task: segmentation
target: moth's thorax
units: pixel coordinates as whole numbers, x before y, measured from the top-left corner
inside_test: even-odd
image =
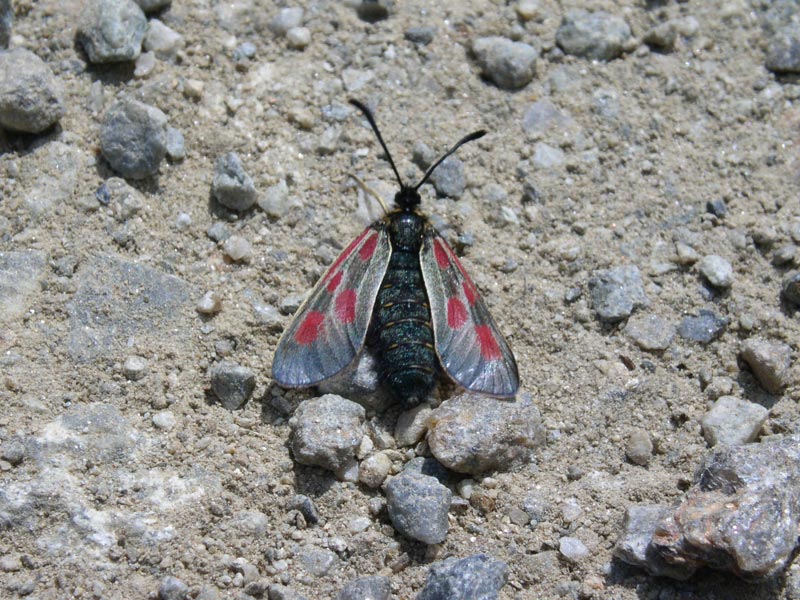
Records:
[[[403,210],[399,210],[388,214],[389,223],[388,228],[393,249],[419,252],[421,245],[426,221],[424,217],[415,212]]]

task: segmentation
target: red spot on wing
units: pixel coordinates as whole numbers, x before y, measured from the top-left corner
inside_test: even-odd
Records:
[[[443,242],[438,238],[434,240],[434,253],[437,263],[442,270],[448,268],[450,263],[449,255],[445,247]]]
[[[447,312],[448,326],[452,329],[456,330],[461,328],[467,320],[467,312],[463,303],[457,297],[452,297],[448,299]]]
[[[302,345],[308,345],[316,341],[323,329],[324,314],[318,311],[310,311],[305,317],[294,335],[296,342]]]
[[[378,240],[378,233],[373,233],[365,242],[359,251],[359,256],[363,262],[364,261],[368,260],[373,254],[376,248]]]
[[[501,357],[500,349],[492,329],[489,325],[477,325],[475,329],[481,349],[481,354],[484,359],[489,360],[497,359]]]
[[[328,270],[324,280],[327,280],[334,276],[338,268],[342,263],[345,260],[351,255],[354,249],[371,230],[367,229],[349,244],[347,248],[340,254]]]
[[[466,278],[462,285],[465,295],[470,306],[474,305],[477,298],[477,291],[472,281],[468,278]]]
[[[328,283],[326,287],[329,293],[334,292],[339,285],[342,279],[343,275],[342,271],[338,271]]]
[[[355,319],[355,307],[357,296],[355,290],[351,289],[345,289],[336,297],[335,304],[335,314],[337,319],[344,324],[352,323]]]

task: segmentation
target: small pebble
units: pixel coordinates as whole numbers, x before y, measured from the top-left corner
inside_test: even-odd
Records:
[[[291,444],[292,452],[296,461],[301,464],[320,467],[333,472],[341,477],[345,472],[357,466],[355,456],[365,432],[364,428],[365,410],[361,405],[333,394],[327,394],[321,397],[305,401],[297,409],[289,422],[292,433]],[[356,469],[355,478],[359,475]]]
[[[581,10],[572,10],[566,14],[556,34],[556,42],[565,53],[590,59],[608,61],[620,56],[623,52],[631,36],[631,30],[627,23],[622,18],[604,11],[588,12]]]
[[[336,598],[338,600],[390,600],[391,596],[391,582],[389,578],[384,576],[371,576],[360,578],[350,582],[340,591]]]
[[[155,174],[166,153],[166,129],[167,117],[159,109],[135,100],[124,99],[116,102],[107,112],[101,128],[100,139],[100,148],[104,156],[114,170],[126,178],[140,179]]]
[[[419,27],[412,27],[406,30],[404,34],[405,39],[419,46],[426,46],[432,42],[436,33],[436,28],[427,26],[421,26]]]
[[[359,466],[359,481],[371,489],[375,489],[381,486],[391,470],[392,462],[386,453],[379,452],[368,457],[361,462]]]
[[[565,536],[559,539],[559,553],[570,562],[575,563],[579,563],[590,555],[590,553],[588,549],[582,541],[574,537]]]
[[[674,50],[678,35],[678,29],[676,21],[669,20],[658,24],[650,29],[644,34],[643,39],[644,43],[663,52],[669,52]]]
[[[754,441],[768,416],[768,410],[761,405],[731,396],[722,396],[715,401],[711,409],[702,419],[703,435],[710,447],[719,444],[733,445],[748,443]]]
[[[181,131],[174,127],[168,126],[166,130],[166,154],[169,159],[173,161],[181,161],[185,156],[185,144],[184,137]]]
[[[184,212],[180,212],[177,216],[175,220],[175,225],[178,230],[182,231],[186,231],[192,225],[192,219],[190,214]]]
[[[155,56],[161,59],[172,59],[183,46],[183,37],[178,33],[157,19],[149,19],[147,29],[143,41],[143,48],[149,52],[153,52]]]
[[[664,505],[635,505],[627,508],[622,526],[622,532],[614,549],[614,555],[627,563],[644,568],[654,575],[669,577],[680,580],[686,580],[694,571],[696,567],[681,565],[672,565],[664,560],[658,553],[652,544],[653,535],[659,525],[674,509]]]
[[[423,404],[403,412],[399,415],[395,426],[394,435],[395,440],[398,446],[412,446],[421,440],[427,430],[427,422],[430,417],[432,411],[429,405]]]
[[[617,322],[630,316],[634,309],[649,305],[639,270],[635,265],[628,265],[609,269],[596,271],[589,280],[589,285],[593,307],[601,320],[609,322]]]
[[[800,73],[800,25],[796,22],[790,22],[784,27],[776,31],[768,43],[767,54],[765,65],[767,69],[773,72],[781,74],[789,74]]]
[[[711,200],[707,202],[706,207],[707,212],[721,218],[727,214],[727,206],[724,200],[720,198],[716,198],[718,199]]]
[[[573,523],[583,514],[583,510],[578,502],[576,498],[568,498],[561,507],[561,515],[565,523]]]
[[[292,510],[297,510],[302,514],[308,524],[313,525],[317,524],[320,519],[319,511],[314,502],[309,496],[302,494],[297,494],[291,498],[287,506]]]
[[[153,12],[158,11],[171,5],[171,0],[136,0],[137,3],[144,12],[149,14]]]
[[[216,200],[226,207],[236,211],[243,211],[249,209],[256,203],[258,195],[252,179],[245,171],[237,154],[232,151],[219,157],[216,161],[212,183],[212,193]]]
[[[498,598],[501,588],[508,582],[508,568],[507,564],[486,554],[477,554],[459,559],[452,557],[440,562],[433,563],[429,569],[424,587],[416,597],[416,600],[492,600]]]
[[[0,0],[0,50],[5,49],[8,47],[12,32],[14,11],[10,0]]]
[[[297,556],[297,560],[302,567],[309,573],[315,577],[322,577],[329,573],[339,562],[338,556],[330,550],[313,546],[306,546],[301,549]]]
[[[65,109],[61,87],[47,64],[30,51],[20,48],[7,51],[0,51],[0,127],[8,130],[29,133],[39,133],[51,127],[60,120],[65,113]]]
[[[4,443],[0,449],[0,458],[1,458],[13,466],[17,466],[22,463],[25,457],[25,448],[22,442],[16,441],[9,441]]]
[[[217,314],[221,309],[221,298],[215,291],[207,291],[201,298],[196,305],[196,309],[198,313],[209,315]]]
[[[537,142],[534,146],[534,153],[532,159],[533,165],[539,169],[546,170],[552,170],[557,168],[564,164],[566,156],[564,152],[560,149],[543,142]]]
[[[792,273],[787,276],[783,283],[781,293],[784,300],[795,307],[800,307],[800,273]]]
[[[258,206],[268,215],[273,218],[279,218],[285,215],[289,210],[291,206],[289,196],[289,190],[285,179],[281,179],[278,183],[267,188],[265,192],[258,200]]]
[[[629,437],[626,449],[626,456],[630,462],[637,465],[644,466],[648,465],[652,456],[653,450],[653,444],[650,435],[646,430],[640,429],[635,429]]]
[[[742,358],[749,366],[764,389],[773,394],[779,394],[788,383],[790,371],[792,350],[788,345],[781,342],[772,341],[760,338],[750,338],[744,341],[740,354]]]
[[[184,600],[188,597],[189,590],[188,586],[179,579],[172,576],[167,576],[163,578],[159,587],[158,594],[159,600]]]
[[[495,36],[476,39],[472,45],[472,50],[485,77],[489,79],[500,88],[506,90],[515,90],[523,88],[532,80],[535,74],[538,52],[533,46],[520,42],[516,42],[502,37]]]
[[[217,222],[212,224],[207,231],[207,234],[209,238],[216,242],[221,242],[225,240],[232,234],[229,227],[225,223],[221,222]]]
[[[375,23],[379,21],[388,19],[390,14],[394,7],[394,0],[362,0],[356,7],[356,11],[359,18],[369,23]]]
[[[16,555],[7,554],[0,557],[0,572],[16,572],[22,570],[23,566],[20,557]]]
[[[248,240],[241,236],[234,234],[227,238],[223,244],[223,250],[226,256],[235,262],[250,262],[252,255],[252,247]]]
[[[155,427],[162,430],[170,430],[177,424],[177,420],[174,414],[170,411],[164,410],[153,415],[152,420]]]
[[[268,25],[269,29],[275,34],[279,36],[285,36],[290,30],[301,26],[303,20],[304,12],[303,8],[299,7],[289,7],[280,9],[276,15],[271,19]]]
[[[455,156],[451,156],[443,161],[434,171],[430,177],[431,181],[439,195],[456,199],[462,196],[466,187],[466,181],[463,162]]]
[[[211,386],[215,394],[225,408],[229,410],[239,409],[251,396],[255,388],[255,377],[251,370],[232,361],[223,360],[210,368],[210,373]]]
[[[449,529],[448,513],[452,495],[450,490],[435,478],[412,471],[404,471],[389,481],[385,488],[388,513],[393,526],[406,537],[428,544],[437,544],[443,542]]]
[[[147,362],[143,357],[135,356],[128,356],[125,360],[123,367],[123,372],[126,378],[132,381],[141,380],[147,373]]]
[[[520,18],[524,21],[528,21],[536,19],[542,14],[542,8],[540,0],[520,0],[515,4],[515,9]]]
[[[80,20],[76,36],[92,63],[104,63],[133,61],[139,56],[147,25],[147,20],[143,11],[133,0],[90,0],[80,12]]]
[[[717,255],[707,255],[699,262],[698,267],[700,272],[710,284],[716,288],[723,289],[730,288],[733,282],[733,269],[729,261]]]
[[[683,242],[677,242],[675,243],[678,264],[683,265],[691,265],[695,263],[700,259],[700,255],[694,248]]]
[[[794,262],[797,255],[797,247],[792,244],[787,244],[779,248],[773,253],[772,264],[779,267],[790,265]]]
[[[628,320],[624,329],[625,333],[643,350],[654,351],[659,351],[664,350],[669,347],[676,333],[676,329],[675,325],[655,314],[649,313],[638,313],[631,316]]]
[[[136,189],[128,184],[124,179],[117,177],[111,177],[105,181],[97,192],[97,196],[103,196],[105,201],[101,202],[109,205],[115,218],[120,222],[124,222],[134,217],[141,212],[145,205],[144,199],[141,193]]]
[[[678,326],[677,333],[682,338],[701,343],[706,344],[719,338],[726,331],[728,323],[728,319],[716,315],[712,310],[701,309],[698,315],[685,317]]]
[[[304,49],[311,44],[311,33],[309,29],[305,27],[293,27],[287,32],[286,36],[289,47],[298,50]]]

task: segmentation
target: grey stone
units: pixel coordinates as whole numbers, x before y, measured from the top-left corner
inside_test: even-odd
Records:
[[[429,569],[425,584],[416,600],[496,600],[502,587],[506,584],[508,577],[508,566],[504,562],[484,554],[477,554],[461,559],[449,558],[441,562],[434,563]]]
[[[367,22],[372,23],[388,19],[394,8],[394,0],[363,0],[356,6],[356,11],[359,18]]]
[[[183,600],[188,596],[189,588],[186,584],[176,577],[171,576],[167,576],[162,579],[158,592],[159,600]]]
[[[404,536],[427,544],[437,544],[443,542],[449,529],[448,513],[452,495],[450,490],[433,477],[414,472],[404,471],[390,480],[386,486],[387,510],[393,526]]]
[[[133,61],[139,56],[143,39],[147,25],[147,21],[144,13],[137,3],[132,0],[90,0],[81,12],[81,21],[78,27],[77,40],[83,47],[92,63],[101,63]]]
[[[157,11],[167,7],[171,5],[171,0],[136,0],[136,2],[145,13],[149,13]]]
[[[340,476],[354,464],[356,451],[365,433],[364,427],[365,411],[363,407],[353,402],[332,394],[327,395],[303,402],[295,412],[289,423],[292,431],[291,447],[295,460],[301,464],[321,467],[334,472]]]
[[[286,33],[287,43],[290,48],[297,50],[302,50],[311,44],[311,30],[305,27],[293,27]]]
[[[132,381],[135,381],[143,378],[147,373],[147,369],[148,365],[146,360],[139,356],[132,355],[127,357],[123,365],[123,372],[126,378]]]
[[[395,440],[398,446],[411,446],[417,443],[424,435],[427,429],[427,422],[431,414],[432,410],[427,404],[421,404],[409,410],[405,411],[399,415],[395,427],[394,434]]]
[[[337,600],[390,600],[391,596],[391,583],[389,578],[384,576],[371,576],[360,578],[350,582],[341,590],[337,596]]]
[[[790,273],[783,282],[781,294],[784,300],[785,300],[790,304],[796,307],[800,307],[800,273]]]
[[[102,203],[109,206],[115,218],[120,222],[124,222],[135,216],[143,209],[145,204],[143,196],[139,191],[128,184],[124,179],[116,177],[111,177],[101,184],[96,193],[97,196],[103,198]]]
[[[627,321],[624,331],[638,346],[644,350],[653,351],[661,351],[667,349],[670,345],[676,333],[676,327],[673,323],[662,318],[659,315],[651,313],[638,313],[631,316]]]
[[[159,429],[168,431],[174,428],[177,423],[177,419],[172,411],[164,410],[153,415],[152,420],[154,426]]]
[[[0,252],[0,324],[6,325],[20,318],[26,311],[36,291],[38,291],[45,274],[46,258],[44,253],[37,251],[22,251],[18,252]]]
[[[456,157],[452,156],[443,161],[431,174],[430,179],[439,195],[456,199],[462,196],[466,187],[466,182],[463,162]]]
[[[15,467],[23,462],[26,453],[24,444],[22,442],[15,440],[11,440],[2,444],[0,448],[0,457]]]
[[[535,102],[527,109],[523,117],[522,126],[523,130],[529,134],[543,134],[552,129],[564,129],[575,125],[573,119],[563,113],[549,100],[543,99]]]
[[[759,338],[749,338],[742,345],[741,356],[747,363],[764,389],[773,394],[779,394],[788,383],[791,363],[791,348],[786,344],[779,342],[775,342]]]
[[[629,564],[643,568],[653,575],[667,577],[679,580],[685,580],[692,576],[696,570],[694,566],[678,564],[671,564],[662,557],[652,543],[653,535],[662,520],[669,517],[672,509],[667,505],[642,505],[630,506],[626,510],[621,533],[614,549],[614,555]]]
[[[0,0],[0,50],[7,48],[10,40],[13,26],[13,8],[11,4],[11,0]]]
[[[768,70],[781,74],[800,73],[800,23],[795,22],[791,22],[775,32],[769,41],[765,65]]]
[[[246,41],[235,48],[233,55],[233,59],[238,62],[247,59],[251,59],[255,57],[257,52],[257,47],[252,42]]]
[[[337,555],[330,550],[313,546],[306,546],[300,550],[297,557],[298,561],[307,572],[316,577],[322,577],[331,571],[339,561]]]
[[[515,400],[498,400],[467,393],[451,399],[440,406],[432,414],[427,440],[433,456],[446,467],[459,473],[480,474],[493,470],[505,470],[528,461],[534,448],[544,442],[544,432],[539,411],[526,394]]]
[[[531,554],[521,554],[515,558],[516,565],[515,574],[525,583],[539,583],[546,580],[551,580],[557,578],[561,573],[561,563],[559,551],[551,550],[546,550]]]
[[[252,247],[247,239],[239,235],[234,234],[227,238],[223,244],[223,250],[226,256],[228,256],[233,262],[249,262],[252,257]]]
[[[647,31],[643,36],[643,40],[647,45],[664,52],[669,52],[674,50],[678,35],[678,23],[674,20],[669,20],[658,24]]]
[[[190,301],[193,295],[193,288],[181,279],[139,263],[135,263],[111,256],[98,256],[91,259],[80,268],[76,276],[80,287],[67,307],[70,318],[68,345],[69,352],[74,360],[88,361],[126,349],[131,339],[136,339],[138,344],[147,343],[156,346],[163,341],[165,330],[170,332],[170,343],[179,344],[189,340],[190,330],[188,316],[192,314]]]
[[[143,41],[143,48],[149,52],[153,52],[155,56],[161,59],[172,59],[183,46],[183,36],[166,25],[158,19],[152,19],[148,22],[145,35]]]
[[[405,39],[419,46],[425,46],[431,43],[435,37],[437,28],[428,26],[409,27],[404,33]]]
[[[232,151],[219,157],[216,161],[212,183],[212,193],[216,200],[226,207],[236,211],[243,211],[249,209],[256,203],[258,195],[252,179],[245,171],[237,154]]]
[[[212,366],[209,372],[212,389],[223,406],[229,410],[239,409],[251,396],[255,388],[255,376],[250,369],[232,361],[224,360]]]
[[[629,436],[626,448],[626,456],[630,462],[642,466],[647,466],[652,456],[653,450],[653,443],[649,433],[643,429],[635,429]]]
[[[800,502],[800,436],[795,435],[756,444],[725,446],[713,450],[696,472],[693,486],[672,516],[661,521],[653,536],[653,544],[664,559],[672,563],[697,568],[704,566],[730,571],[744,578],[768,578],[782,571],[795,550],[798,542],[797,532],[800,525],[800,514],[796,509]]]
[[[116,102],[107,112],[100,132],[100,148],[104,156],[114,170],[124,177],[136,179],[144,178],[157,173],[160,164],[166,154],[166,131],[167,117],[163,112],[154,107],[132,99],[124,99]]]
[[[721,396],[714,403],[711,409],[702,419],[703,434],[708,444],[712,446],[719,444],[735,445],[751,442],[755,439],[768,416],[768,410],[761,405],[731,396]]]
[[[727,206],[724,200],[720,198],[716,198],[707,202],[706,207],[707,212],[721,218],[727,214]]]
[[[285,215],[289,210],[291,206],[289,195],[289,190],[285,179],[281,179],[279,182],[267,188],[264,194],[258,200],[259,207],[272,218],[279,218]]]
[[[634,264],[596,271],[589,281],[589,285],[593,307],[602,321],[615,322],[622,320],[631,315],[634,309],[646,306],[649,304],[639,270]]]
[[[725,331],[729,322],[727,318],[717,316],[712,310],[701,309],[698,315],[685,317],[678,326],[678,335],[682,338],[701,343],[706,344],[719,338]]]
[[[729,261],[718,255],[706,255],[698,264],[698,268],[700,272],[711,285],[717,288],[722,289],[730,288],[733,282],[733,268]]]
[[[301,513],[308,524],[313,525],[318,523],[320,519],[320,514],[313,500],[305,494],[297,494],[291,498],[288,504],[288,508],[292,510],[296,510]]]
[[[557,168],[564,164],[565,158],[564,152],[560,149],[543,142],[537,142],[534,146],[534,153],[532,159],[533,165],[540,169],[549,170]]]
[[[174,161],[181,161],[185,156],[185,141],[182,132],[174,127],[168,126],[166,130],[166,153],[169,158]]]
[[[391,470],[392,462],[388,455],[384,452],[379,452],[369,456],[362,461],[359,466],[359,481],[371,489],[376,489],[382,485]]]
[[[577,538],[568,536],[565,536],[559,539],[559,551],[565,559],[572,563],[579,563],[590,555],[589,550],[582,541]]]
[[[279,10],[277,14],[271,19],[268,25],[269,29],[276,35],[280,36],[284,36],[292,29],[301,26],[303,21],[304,11],[302,7],[287,7]]]
[[[565,53],[597,60],[611,60],[621,55],[631,35],[630,27],[622,18],[603,11],[593,12],[574,10],[566,14],[556,34],[556,41]]]
[[[534,77],[538,52],[535,48],[525,43],[513,41],[502,37],[494,36],[475,39],[472,45],[472,50],[484,76],[490,80],[502,89],[511,90],[521,89],[529,83]]]
[[[306,597],[290,587],[278,584],[271,584],[268,589],[268,600],[306,600]]]
[[[429,476],[434,477],[442,483],[446,485],[452,482],[454,478],[452,472],[434,458],[428,457],[418,456],[407,462],[402,471],[414,471]]]
[[[8,130],[30,133],[39,133],[49,128],[59,121],[65,112],[60,85],[47,64],[30,51],[20,48],[0,52],[0,126]]]

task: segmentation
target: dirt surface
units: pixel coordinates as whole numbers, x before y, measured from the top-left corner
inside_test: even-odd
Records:
[[[91,66],[73,39],[80,2],[16,2],[13,46],[29,48],[47,62],[63,86],[66,113],[56,129],[44,135],[0,137],[0,250],[17,265],[0,332],[0,437],[4,448],[22,447],[22,459],[7,451],[0,465],[2,596],[128,598],[154,597],[164,577],[178,577],[196,597],[238,598],[247,582],[282,583],[309,598],[333,598],[345,583],[365,574],[389,575],[395,598],[415,597],[433,560],[487,552],[510,566],[500,598],[790,598],[784,578],[748,585],[727,574],[702,572],[686,583],[654,578],[611,557],[627,505],[678,501],[707,449],[699,421],[709,408],[710,390],[726,390],[770,408],[762,435],[799,431],[797,367],[782,395],[767,395],[737,357],[742,340],[755,335],[797,347],[800,322],[779,300],[781,280],[793,264],[773,265],[775,250],[797,242],[800,115],[793,100],[797,87],[765,70],[764,6],[743,2],[590,2],[627,20],[636,37],[666,19],[694,17],[698,29],[664,53],[635,42],[622,57],[606,63],[567,56],[555,49],[555,35],[565,10],[585,3],[542,1],[537,18],[523,22],[506,2],[397,2],[387,20],[367,24],[344,2],[310,2],[304,9],[312,43],[295,51],[265,26],[278,9],[270,2],[239,0],[225,3],[177,2],[156,16],[185,38],[176,60],[159,60],[147,78],[134,78],[132,65]],[[476,482],[493,502],[451,514],[451,530],[443,545],[426,548],[394,533],[385,514],[369,511],[383,494],[292,462],[286,414],[275,407],[315,396],[313,391],[284,393],[270,381],[271,354],[289,317],[269,318],[290,294],[304,294],[341,249],[362,229],[353,171],[391,197],[395,184],[371,131],[354,114],[339,121],[328,118],[324,107],[345,107],[349,96],[370,102],[402,175],[416,179],[410,151],[421,140],[439,153],[468,131],[485,127],[490,135],[460,150],[468,187],[460,199],[437,198],[427,185],[422,203],[451,240],[470,234],[462,259],[517,354],[522,384],[542,413],[548,439],[527,468]],[[130,182],[144,197],[143,210],[123,223],[94,194],[112,172],[97,151],[102,114],[122,94],[158,106],[185,136],[186,158],[162,164],[157,177]],[[587,282],[596,269],[632,264],[641,270],[651,311],[672,323],[706,308],[731,321],[722,337],[704,346],[677,336],[663,352],[641,351],[618,326],[603,324],[592,311]],[[292,208],[275,220],[257,208],[238,216],[220,209],[209,198],[214,161],[226,151],[236,151],[261,192],[285,178]],[[515,38],[541,50],[534,80],[518,92],[505,91],[484,80],[468,49],[472,39],[492,34]],[[253,398],[240,410],[228,411],[209,392],[208,367],[223,356],[253,370],[258,382]],[[733,264],[733,286],[722,294],[706,284],[694,266],[677,260],[676,240]],[[232,263],[206,232],[220,220],[253,246],[250,263]],[[568,120],[542,133],[525,133],[522,118],[535,100],[551,101]],[[656,447],[646,468],[625,460],[628,438],[644,428]],[[312,497],[322,518],[317,525],[299,523],[288,502],[298,492]],[[560,537],[578,537],[591,553],[575,565],[557,554]],[[223,309],[214,317],[199,316],[194,305],[207,290],[220,294]],[[544,169],[534,153],[541,142],[564,153],[560,163]],[[414,45],[403,32],[418,25],[436,28],[430,45]],[[539,524],[515,524],[508,514],[539,506]],[[246,40],[256,45],[255,57],[237,66],[232,52]],[[129,356],[147,361],[141,379],[125,376]],[[707,213],[706,203],[722,199],[728,207],[723,218]],[[188,81],[203,83],[199,96],[185,93]]]

